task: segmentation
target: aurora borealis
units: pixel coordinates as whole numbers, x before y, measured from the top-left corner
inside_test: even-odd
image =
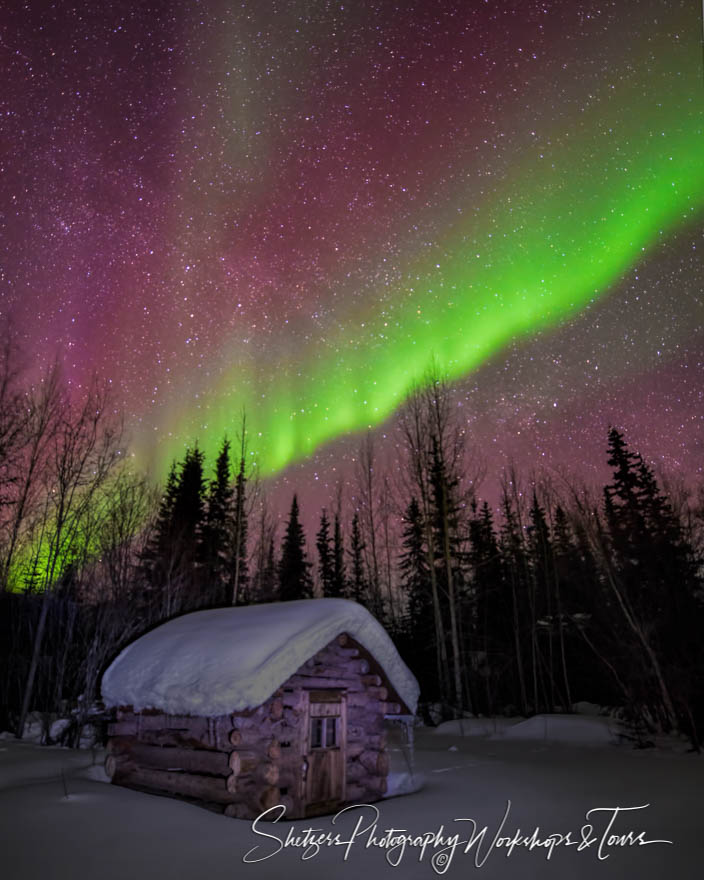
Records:
[[[384,425],[433,358],[452,378],[473,439],[494,464],[512,456],[529,466],[566,461],[587,474],[606,439],[605,425],[619,419],[646,453],[676,467],[700,470],[703,435],[701,223],[704,215],[704,150],[700,8],[685,2],[316,2],[175,3],[11,4],[2,14],[4,157],[2,163],[2,315],[11,318],[33,363],[41,367],[59,352],[76,395],[95,371],[114,386],[116,406],[125,411],[137,463],[159,474],[196,439],[211,457],[225,432],[235,435],[243,406],[247,413],[250,450],[266,475],[298,463],[297,478],[333,483],[353,449],[355,431]]]

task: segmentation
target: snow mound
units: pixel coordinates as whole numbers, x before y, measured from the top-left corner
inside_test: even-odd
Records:
[[[609,718],[583,715],[546,715],[538,715],[504,729],[499,735],[502,739],[535,740],[576,744],[587,746],[601,746],[617,742],[619,737],[617,725]]]
[[[383,798],[389,798],[413,793],[422,789],[426,780],[422,773],[412,773],[408,771],[401,772],[390,772],[387,777],[387,790]]]
[[[485,737],[500,734],[508,727],[515,725],[520,719],[503,717],[489,718],[468,717],[444,722],[431,730],[434,735],[461,737]]]
[[[139,638],[123,650],[105,672],[102,682],[102,696],[106,706],[132,705],[136,711],[151,708],[171,714],[214,716],[255,707],[267,700],[302,664],[342,633],[346,633],[362,645],[381,666],[393,687],[411,712],[415,713],[419,691],[416,679],[402,660],[386,631],[364,607],[350,600],[326,598],[199,611],[171,620]]]
[[[587,701],[580,701],[573,704],[572,709],[573,712],[580,715],[584,715],[601,716],[609,714],[608,710],[597,704]]]

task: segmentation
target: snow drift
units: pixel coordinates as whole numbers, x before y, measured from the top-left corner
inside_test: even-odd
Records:
[[[619,726],[609,718],[577,715],[552,714],[554,715],[538,715],[504,729],[498,736],[508,739],[543,740],[553,743],[570,743],[582,746],[592,746],[613,744],[619,741]]]

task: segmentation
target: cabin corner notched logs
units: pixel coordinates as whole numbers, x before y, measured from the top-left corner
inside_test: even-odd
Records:
[[[389,765],[383,716],[408,711],[390,687],[380,667],[363,647],[343,633],[303,664],[269,699],[254,709],[213,717],[167,715],[151,709],[133,713],[130,706],[117,708],[114,722],[110,724],[106,773],[114,783],[137,789],[187,798],[219,810],[232,817],[253,819],[274,805],[283,804],[289,819],[336,811],[345,804],[376,801],[386,793]]]

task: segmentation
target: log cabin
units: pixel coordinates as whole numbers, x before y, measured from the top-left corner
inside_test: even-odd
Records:
[[[326,598],[197,611],[164,623],[127,646],[110,665],[102,679],[103,702],[112,710],[105,769],[113,783],[144,791],[185,798],[237,818],[254,819],[278,804],[285,806],[287,819],[334,813],[347,804],[376,802],[387,794],[389,763],[384,719],[414,719],[419,691],[415,678],[400,657],[386,631],[364,607],[350,600]]]

